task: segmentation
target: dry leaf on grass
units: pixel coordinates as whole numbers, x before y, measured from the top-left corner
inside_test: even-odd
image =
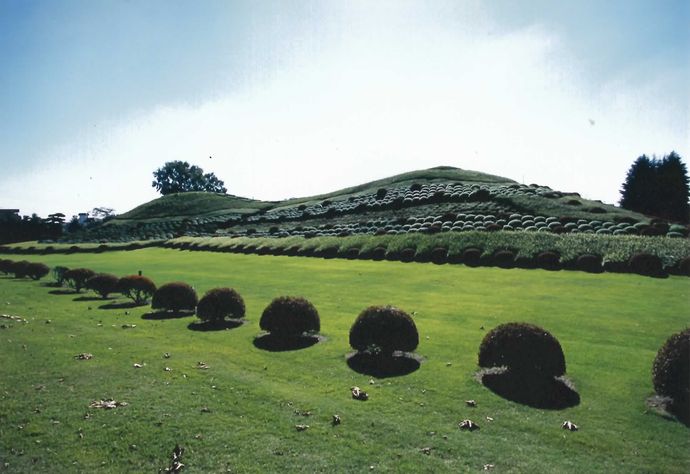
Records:
[[[113,409],[119,407],[123,407],[129,405],[125,402],[122,402],[111,399],[107,399],[105,400],[96,400],[92,402],[89,406],[90,408],[94,408]]]

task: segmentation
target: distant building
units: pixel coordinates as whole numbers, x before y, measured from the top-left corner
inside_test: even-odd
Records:
[[[87,213],[79,213],[78,216],[78,221],[80,225],[83,225],[87,223],[89,219],[89,214]]]
[[[0,209],[0,222],[8,222],[17,221],[21,220],[19,213],[19,209]]]

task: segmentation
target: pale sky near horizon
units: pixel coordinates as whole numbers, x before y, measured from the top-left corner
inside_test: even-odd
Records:
[[[572,0],[555,2],[544,0],[250,1],[0,0],[0,208],[19,208],[21,214],[63,212],[69,216],[99,206],[114,207],[119,214],[158,196],[151,186],[152,172],[167,161],[184,160],[217,174],[231,194],[268,200],[319,194],[408,171],[446,165],[486,172],[614,203],[629,166],[641,154],[662,156],[675,149],[688,164],[690,141],[690,0]]]

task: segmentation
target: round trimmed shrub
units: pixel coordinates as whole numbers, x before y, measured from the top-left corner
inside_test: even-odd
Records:
[[[533,375],[551,377],[562,376],[566,370],[564,354],[558,340],[547,331],[535,325],[527,323],[517,323],[513,322],[499,325],[486,334],[480,345],[479,354],[479,366],[487,368],[494,367],[507,367],[509,371]]]
[[[575,263],[575,267],[576,269],[592,273],[598,273],[602,271],[602,258],[599,256],[591,254],[583,254],[578,257]]]
[[[29,277],[34,280],[39,280],[44,277],[50,272],[50,268],[46,264],[36,262],[28,263],[26,270]]]
[[[23,260],[21,261],[14,261],[10,266],[10,271],[14,276],[16,278],[23,278],[28,276],[28,271],[30,262]]]
[[[382,260],[385,258],[386,254],[387,251],[385,247],[379,246],[378,246],[371,251],[371,258],[374,260]]]
[[[225,288],[217,288],[209,290],[199,301],[196,311],[197,316],[204,321],[214,322],[218,322],[222,321],[226,318],[233,319],[241,319],[245,314],[245,305],[243,299],[237,291],[231,288],[223,287]]]
[[[95,292],[105,299],[111,293],[117,292],[119,280],[115,275],[102,273],[103,274],[98,274],[88,279],[85,283],[85,287]]]
[[[437,247],[432,250],[430,256],[432,262],[436,264],[441,264],[446,263],[448,256],[448,249],[441,247]]]
[[[154,292],[151,305],[153,309],[160,309],[166,311],[178,312],[182,310],[194,311],[198,302],[198,298],[195,290],[188,284],[184,282],[173,282],[162,285]]]
[[[661,260],[658,256],[646,253],[640,253],[632,256],[629,261],[628,265],[631,271],[642,275],[653,276],[660,276],[663,272],[663,265]]]
[[[479,266],[481,262],[482,249],[474,248],[471,247],[464,250],[462,254],[462,261],[465,265],[472,266]]]
[[[688,410],[690,405],[690,327],[671,336],[658,351],[652,367],[652,378],[654,387],[657,394],[672,398],[676,407]]]
[[[510,250],[498,250],[493,256],[494,264],[500,267],[505,268],[510,268],[514,266],[515,260],[515,254]]]
[[[302,297],[281,296],[274,299],[263,311],[260,321],[260,328],[270,333],[275,336],[288,338],[301,336],[306,333],[317,333],[320,329],[320,320],[318,312],[311,302]]]
[[[393,306],[370,306],[361,312],[350,329],[349,340],[351,347],[360,352],[365,352],[372,355],[391,356],[395,351],[412,352],[417,348],[419,340],[417,328],[412,318],[405,312]]]
[[[156,286],[154,282],[147,277],[139,275],[131,275],[120,278],[118,285],[118,291],[127,297],[131,299],[137,304],[144,304],[148,299],[152,297],[156,290]]]
[[[69,268],[62,266],[55,266],[57,267],[53,267],[52,272],[53,277],[55,281],[58,286],[63,286],[65,283],[65,274],[69,269]]]
[[[359,248],[353,247],[348,249],[347,249],[345,253],[345,257],[348,259],[355,259],[359,257],[360,252]]]
[[[676,267],[678,274],[688,276],[690,276],[690,257],[686,257],[679,262],[677,262]]]
[[[551,251],[545,251],[540,253],[536,257],[536,262],[539,267],[544,269],[553,270],[560,268],[560,258],[558,253]]]
[[[64,274],[64,278],[68,285],[69,286],[75,289],[76,292],[80,292],[82,288],[84,288],[87,280],[95,275],[95,271],[85,268],[78,268],[67,270]]]
[[[13,263],[15,263],[11,260],[7,259],[0,259],[0,272],[5,273],[3,274],[9,275],[11,272],[12,274],[11,269]]]
[[[401,261],[406,262],[410,262],[415,259],[416,249],[407,247],[402,250],[401,251],[399,255]]]

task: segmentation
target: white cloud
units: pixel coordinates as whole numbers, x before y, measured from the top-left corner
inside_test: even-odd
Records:
[[[318,48],[307,46],[295,50],[287,68],[264,83],[202,104],[162,107],[102,128],[98,133],[90,132],[50,156],[51,168],[31,171],[31,178],[9,186],[7,205],[26,208],[26,187],[43,190],[32,202],[43,213],[63,209],[75,212],[102,204],[122,212],[156,196],[150,185],[152,171],[167,161],[179,159],[192,162],[224,179],[230,193],[268,200],[322,193],[401,172],[446,164],[548,185],[613,203],[628,166],[640,153],[665,153],[673,149],[688,157],[687,127],[678,125],[677,116],[687,116],[687,104],[670,102],[661,84],[651,82],[636,90],[625,83],[613,83],[598,92],[589,89],[568,50],[553,34],[538,25],[508,34],[490,34],[496,27],[471,9],[449,21],[423,14],[410,3],[406,8],[369,11],[325,19],[336,22],[325,35],[304,39],[323,42]]]

